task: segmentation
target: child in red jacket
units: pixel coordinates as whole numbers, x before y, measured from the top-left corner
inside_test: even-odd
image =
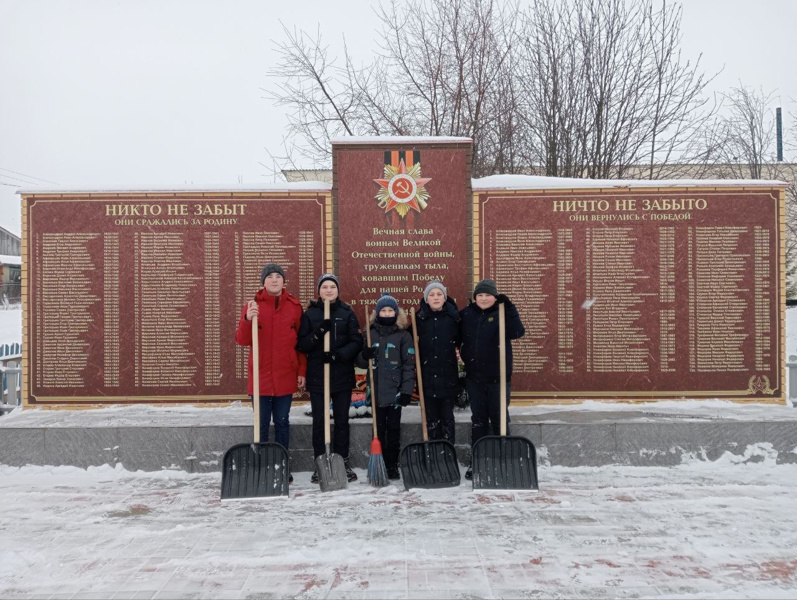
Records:
[[[258,291],[254,300],[249,301],[243,310],[235,336],[236,343],[243,346],[252,346],[252,320],[256,315],[258,320],[260,407],[260,440],[267,443],[269,439],[269,426],[273,415],[276,442],[289,449],[289,414],[292,396],[297,390],[305,388],[306,356],[295,350],[302,312],[299,300],[288,293],[284,286],[284,270],[277,264],[269,263],[262,269],[261,276],[262,289]],[[250,353],[248,367],[249,376],[248,393],[253,395],[253,371],[252,354]]]

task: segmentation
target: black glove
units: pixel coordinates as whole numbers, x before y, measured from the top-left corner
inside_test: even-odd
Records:
[[[373,359],[376,355],[376,348],[372,347],[368,347],[370,348],[364,348],[361,353],[364,360],[369,360]]]
[[[503,294],[499,294],[496,298],[497,299],[497,303],[501,304],[505,304],[507,308],[511,306],[512,306],[512,302],[510,300],[507,296]]]
[[[336,355],[334,353],[330,352],[323,352],[322,355],[323,363],[325,364],[329,364],[334,363],[336,359]]]
[[[403,407],[410,405],[411,401],[411,394],[409,394],[401,393],[398,400],[398,403]]]
[[[327,332],[331,331],[332,325],[331,319],[324,319],[319,326],[317,330],[319,336],[323,336]]]

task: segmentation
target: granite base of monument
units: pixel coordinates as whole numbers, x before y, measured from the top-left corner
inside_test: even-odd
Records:
[[[511,433],[530,439],[536,446],[541,466],[596,467],[611,465],[646,466],[674,466],[690,460],[715,461],[728,452],[734,462],[751,462],[774,459],[778,463],[797,463],[797,410],[785,406],[684,403],[681,409],[673,402],[665,405],[617,405],[589,411],[579,407],[539,407],[512,414]],[[223,451],[236,444],[251,441],[251,410],[244,406],[215,409],[143,406],[80,411],[17,410],[0,418],[0,464],[14,466],[37,465],[68,465],[84,468],[106,464],[134,471],[178,469],[190,472],[220,472]],[[293,472],[311,471],[314,465],[311,438],[311,418],[304,415],[305,407],[295,407],[292,412],[290,452]],[[354,468],[367,469],[372,432],[370,419],[351,419],[351,461]],[[402,428],[402,446],[422,441],[418,407],[406,408]],[[457,454],[463,465],[469,461],[469,411],[457,411]]]

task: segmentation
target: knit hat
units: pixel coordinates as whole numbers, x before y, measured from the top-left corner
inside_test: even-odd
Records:
[[[320,288],[322,284],[326,281],[333,281],[338,289],[340,291],[340,286],[338,278],[333,274],[328,273],[321,275],[317,281],[317,293],[320,293]]]
[[[475,299],[476,295],[480,293],[485,293],[490,294],[497,297],[498,293],[496,285],[494,280],[490,279],[483,279],[476,284],[473,294],[473,298]]]
[[[382,308],[387,307],[391,307],[398,315],[398,303],[396,299],[387,292],[383,292],[376,304],[376,314],[378,315]]]
[[[283,269],[278,265],[274,263],[267,263],[263,268],[261,272],[261,285],[263,285],[266,279],[269,275],[273,273],[277,273],[285,279],[285,274]]]
[[[434,289],[440,289],[447,300],[447,291],[443,284],[436,280],[431,280],[427,285],[423,293],[424,301],[428,303],[428,294]]]

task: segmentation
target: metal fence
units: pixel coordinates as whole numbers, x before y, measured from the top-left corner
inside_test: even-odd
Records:
[[[18,343],[13,344],[6,344],[0,345],[0,374],[2,377],[2,383],[0,387],[0,405],[11,406],[19,406],[21,402],[21,361],[22,345]]]

